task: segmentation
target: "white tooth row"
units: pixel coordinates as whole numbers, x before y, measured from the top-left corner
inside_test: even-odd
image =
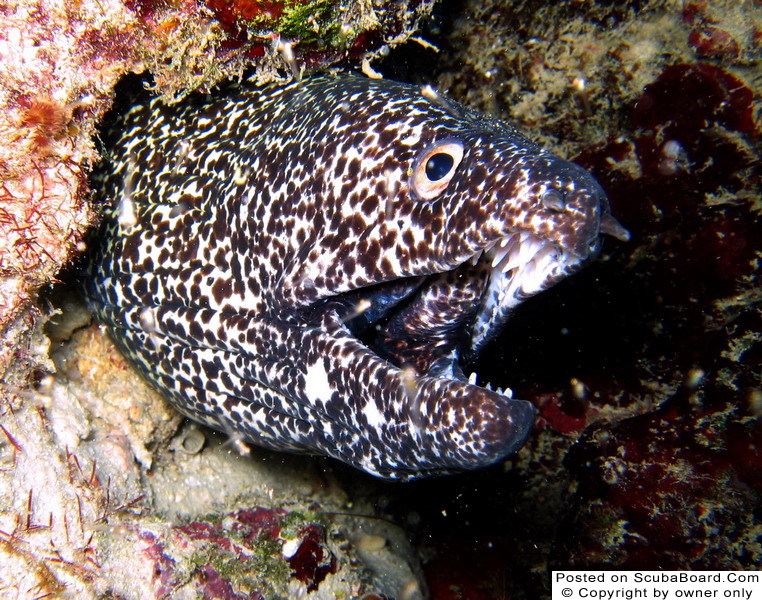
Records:
[[[493,390],[493,389],[490,383],[488,383],[484,386],[486,390],[494,391],[498,394],[505,396],[508,398],[513,398],[513,390],[507,387],[505,388],[499,387]]]
[[[528,233],[521,233],[502,238],[490,248],[494,252],[491,263],[492,267],[506,273],[516,268],[521,268],[522,272],[531,267],[533,259],[540,256],[545,257],[556,250],[553,246]]]
[[[535,245],[532,249],[532,253],[528,261],[520,266],[505,292],[507,294],[515,294],[519,289],[526,293],[533,294],[540,291],[544,283],[552,273],[557,271],[568,262],[569,256],[565,253],[559,254],[559,250],[551,244],[543,244],[539,246]]]
[[[498,394],[505,396],[509,398],[513,398],[513,391],[509,388],[505,388],[499,387],[493,390],[491,383],[487,383],[484,388],[491,391],[494,391]],[[469,384],[473,385],[477,385],[477,379],[478,377],[476,372],[473,372],[469,375],[468,380]]]

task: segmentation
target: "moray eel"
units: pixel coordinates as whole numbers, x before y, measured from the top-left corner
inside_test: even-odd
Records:
[[[585,170],[538,147],[507,123],[474,112],[425,88],[384,80],[325,75],[294,83],[240,88],[224,98],[203,98],[172,108],[155,101],[134,107],[110,127],[117,134],[93,183],[106,206],[101,231],[95,239],[84,287],[88,303],[127,357],[187,417],[270,449],[328,455],[383,478],[406,479],[486,466],[518,450],[533,426],[533,405],[476,385],[465,377],[459,363],[472,360],[501,327],[515,306],[579,269],[599,251],[601,232],[626,239],[626,232],[610,214],[604,191]]]

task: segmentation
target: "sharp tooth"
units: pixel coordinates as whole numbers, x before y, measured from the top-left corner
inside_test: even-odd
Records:
[[[534,257],[534,262],[541,266],[542,270],[545,271],[554,264],[558,260],[557,255],[557,250],[551,244],[547,244],[540,249]]]
[[[510,251],[517,247],[518,247],[519,243],[518,236],[511,236],[513,237],[507,238],[507,242],[504,245],[506,251]]]
[[[496,251],[493,257],[491,265],[493,268],[497,266],[505,257],[507,252],[503,249]]]
[[[547,244],[539,250],[537,258],[541,257],[544,258],[552,254],[557,254],[557,250],[553,245]]]
[[[504,270],[508,263],[511,269],[520,264],[521,254],[521,247],[519,243],[515,243],[506,252],[507,256],[506,261],[507,264],[504,263],[503,268]]]
[[[522,243],[519,248],[520,254],[520,260],[523,264],[529,262],[536,253],[543,242],[537,242],[533,240],[528,240]]]
[[[528,283],[533,280],[536,270],[536,266],[534,262],[529,262],[522,267],[521,273],[522,283],[524,284]],[[523,284],[522,287],[526,287]]]
[[[520,255],[518,251],[514,251],[510,256],[508,260],[501,266],[502,272],[507,272],[521,265]]]
[[[530,262],[542,262],[542,265],[537,264],[531,273],[538,269],[544,272],[549,265],[557,261],[557,249],[553,246],[528,233],[521,233],[502,237],[487,248],[493,250],[491,265],[493,269],[498,269],[505,273],[517,268],[523,269]]]
[[[477,374],[476,372],[472,372],[469,376],[468,380],[471,385],[476,385],[477,383]]]
[[[475,266],[478,262],[482,256],[484,250],[480,250],[474,254],[470,260],[470,263]]]

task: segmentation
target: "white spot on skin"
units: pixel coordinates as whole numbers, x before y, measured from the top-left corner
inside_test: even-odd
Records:
[[[118,224],[124,227],[131,227],[137,224],[137,217],[136,217],[134,204],[129,195],[125,195],[121,199],[118,210]]]
[[[312,402],[325,401],[329,400],[332,394],[333,390],[328,378],[322,359],[318,357],[318,360],[307,367],[305,374],[305,396]]]
[[[363,413],[367,419],[369,426],[376,429],[382,427],[380,426],[386,422],[385,418],[374,402],[369,402],[363,410]]]
[[[117,210],[117,218],[118,224],[122,227],[127,228],[135,226],[138,221],[136,214],[135,204],[132,199],[133,187],[133,176],[135,171],[132,159],[128,159],[127,168],[124,183],[124,189]]]

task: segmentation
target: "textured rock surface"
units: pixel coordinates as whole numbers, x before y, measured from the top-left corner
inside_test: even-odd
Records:
[[[393,596],[405,585],[414,590],[410,598],[422,597],[416,559],[399,527],[365,517],[374,507],[352,502],[325,462],[305,458],[250,450],[233,440],[185,425],[168,404],[136,377],[105,336],[95,326],[85,326],[65,342],[57,342],[48,360],[49,340],[35,334],[28,359],[40,371],[33,389],[7,380],[8,404],[3,405],[0,504],[0,592],[24,598],[66,592],[78,598],[96,598],[108,593],[121,598],[212,597],[228,598],[359,597],[368,592]],[[368,547],[368,538],[384,540]]]

